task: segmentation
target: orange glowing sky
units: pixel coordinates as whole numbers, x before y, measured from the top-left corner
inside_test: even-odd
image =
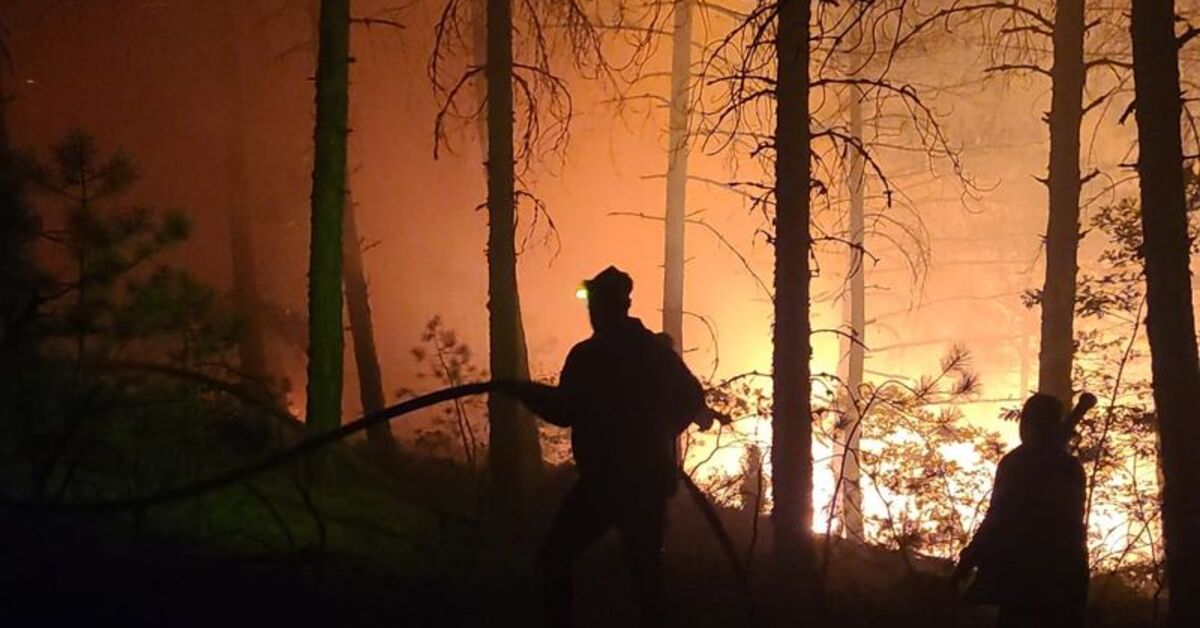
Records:
[[[924,58],[921,70],[964,85],[930,99],[980,189],[972,199],[942,164],[929,168],[921,155],[886,157],[893,184],[908,196],[930,238],[931,265],[915,280],[900,253],[886,241],[867,242],[880,261],[868,268],[869,370],[914,376],[933,369],[950,343],[961,342],[975,353],[987,400],[1019,397],[1021,335],[1027,335],[1027,354],[1036,355],[1036,316],[1020,304],[1020,291],[1038,287],[1045,192],[1033,178],[1044,173],[1047,138],[1039,117],[1049,104],[1046,84],[1032,79],[977,81],[980,62],[972,52],[953,49]],[[137,198],[190,212],[197,232],[180,259],[205,261],[193,269],[211,281],[227,285],[229,270],[222,211],[220,87],[213,41],[218,23],[198,2],[155,2],[108,7],[80,6],[31,15],[13,48],[20,85],[12,114],[17,142],[42,147],[71,125],[93,129],[103,145],[124,147],[138,159],[143,176]],[[412,384],[409,353],[425,320],[438,313],[481,354],[486,342],[485,216],[474,208],[485,198],[480,149],[472,128],[458,128],[451,153],[432,159],[435,101],[426,76],[434,7],[419,5],[405,13],[406,30],[356,29],[353,105],[352,183],[362,235],[376,244],[367,254],[378,339],[389,389]],[[613,263],[635,276],[634,313],[656,328],[659,324],[661,229],[659,222],[609,215],[616,212],[662,213],[665,160],[665,112],[638,105],[619,111],[606,101],[613,95],[574,77],[575,117],[566,154],[545,156],[531,165],[524,184],[546,202],[557,226],[561,249],[535,242],[521,257],[520,280],[532,365],[537,374],[554,373],[571,344],[587,334],[585,314],[571,294],[578,281]],[[298,47],[310,36],[304,11],[270,12],[259,2],[255,40],[242,51],[248,69],[254,205],[260,215],[257,243],[269,298],[302,308],[311,102],[308,53]],[[734,256],[709,234],[693,227],[688,235],[686,309],[710,320],[718,336],[715,346],[698,318],[685,323],[688,360],[698,372],[725,375],[769,368],[770,308],[768,298]],[[765,222],[738,196],[698,181],[689,187],[689,209],[720,230],[769,284],[772,250],[759,233]],[[1087,161],[1108,168],[1126,158],[1130,130],[1108,123]],[[717,180],[759,174],[745,166],[735,175],[728,155],[694,150],[691,173]],[[820,254],[814,294],[836,294],[846,265],[844,253],[827,248]],[[815,371],[835,369],[839,353],[836,335],[814,335]],[[839,326],[842,302],[826,297],[814,304],[814,327]],[[356,4],[363,15],[389,5],[378,0]],[[979,404],[970,413],[994,417],[996,405]],[[664,70],[668,61],[662,49],[648,69]],[[665,80],[640,84],[640,91],[666,90]],[[918,218],[897,207],[896,219],[916,224]]]

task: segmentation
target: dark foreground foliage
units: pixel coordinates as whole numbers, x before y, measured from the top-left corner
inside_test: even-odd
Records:
[[[519,532],[501,528],[473,509],[475,481],[467,469],[437,461],[409,461],[404,468],[380,471],[355,462],[361,453],[349,448],[335,453],[334,471],[311,490],[307,507],[285,469],[258,481],[256,490],[236,486],[195,502],[134,513],[83,518],[6,512],[3,517],[2,590],[7,616],[22,620],[14,625],[59,625],[69,621],[131,626],[349,625],[354,626],[435,625],[440,626],[539,625],[532,558],[554,502],[570,482],[570,468],[557,469],[543,486],[540,512]],[[961,605],[949,587],[950,562],[838,542],[833,544],[829,569],[831,626],[989,626],[990,610]],[[726,561],[691,501],[679,497],[673,504],[668,559],[672,605],[680,626],[748,626],[745,605]],[[585,555],[579,578],[581,626],[633,626],[634,612],[618,543],[611,537]],[[1091,607],[1093,626],[1151,626],[1151,603],[1116,586],[1096,584],[1105,596]],[[722,509],[723,520],[744,551],[753,535],[753,522],[748,513]],[[764,604],[767,549],[760,540],[750,565],[758,605]]]

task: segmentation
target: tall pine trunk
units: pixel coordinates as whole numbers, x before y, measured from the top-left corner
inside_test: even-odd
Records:
[[[810,0],[779,0],[776,46],[777,65],[775,151],[775,244],[772,442],[771,460],[774,504],[772,518],[775,553],[784,574],[795,574],[805,590],[813,574],[812,509],[812,426],[810,366],[811,353],[810,292],[810,254],[812,243],[810,228],[811,149],[809,101],[809,40]],[[797,581],[783,575],[793,587]]]
[[[343,274],[347,312],[352,339],[361,404],[364,413],[377,412],[385,407],[384,389],[375,341],[367,280],[363,263],[361,241],[358,232],[355,206],[348,193],[343,216],[344,259]],[[395,441],[389,425],[385,423],[367,429],[368,444],[373,454],[386,461],[395,451]]]
[[[306,420],[311,432],[325,432],[340,426],[343,377],[342,285],[343,215],[346,191],[349,82],[350,0],[321,0],[316,85],[316,113],[314,162],[312,192],[309,274],[309,328],[307,402]]]
[[[663,305],[663,331],[669,335],[677,352],[681,352],[683,344],[683,311],[686,199],[688,172],[688,144],[690,105],[692,10],[692,0],[675,0],[673,31],[670,106],[668,137],[669,146],[666,195]]]
[[[1078,265],[1077,258],[1080,237],[1079,208],[1081,186],[1080,167],[1080,132],[1083,113],[1085,0],[1057,0],[1053,37],[1054,59],[1051,71],[1052,99],[1049,117],[1050,151],[1047,185],[1049,196],[1049,206],[1046,236],[1046,267],[1041,306],[1042,310],[1039,363],[1039,391],[1053,395],[1069,404],[1072,396],[1072,366],[1074,350],[1074,314]]]
[[[223,36],[221,66],[226,92],[225,158],[227,194],[226,204],[230,234],[233,294],[234,303],[242,319],[243,329],[238,344],[239,365],[243,376],[261,387],[269,387],[271,374],[264,337],[260,303],[260,285],[254,248],[253,227],[249,199],[249,179],[246,136],[250,128],[247,117],[249,99],[246,95],[241,48],[247,42],[237,8],[232,6],[232,0],[221,0],[220,6]]]
[[[1138,167],[1140,183],[1148,314],[1146,324],[1151,353],[1154,401],[1161,434],[1162,514],[1169,596],[1169,625],[1182,628],[1200,625],[1200,466],[1195,453],[1200,445],[1200,362],[1197,351],[1190,269],[1190,253],[1180,124],[1181,108],[1178,51],[1174,30],[1174,2],[1167,0],[1134,0],[1131,27],[1139,150]]]
[[[492,378],[504,380],[526,380],[529,375],[517,280],[514,134],[512,33],[513,29],[511,0],[487,0],[487,92],[488,152],[487,167],[489,231],[488,240],[490,369]],[[542,463],[536,421],[512,397],[491,394],[488,400],[489,423],[489,464],[494,493],[502,509],[514,514],[523,509],[532,493]]]
[[[849,240],[850,244],[848,316],[850,338],[845,342],[846,363],[843,384],[846,393],[842,395],[843,414],[835,442],[840,443],[840,451],[836,473],[841,481],[838,490],[838,514],[845,537],[860,542],[864,541],[859,457],[861,433],[860,396],[864,380],[865,358],[865,285],[864,250],[865,238],[864,157],[858,149],[850,148],[847,186],[849,190]],[[850,135],[864,146],[863,90],[855,84],[849,91]]]

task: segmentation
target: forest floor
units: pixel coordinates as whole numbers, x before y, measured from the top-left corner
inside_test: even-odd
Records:
[[[459,467],[435,462],[382,473],[346,460],[358,457],[345,450],[326,478],[308,491],[299,490],[290,471],[272,472],[248,486],[232,487],[193,502],[152,508],[140,514],[52,517],[31,512],[0,514],[0,612],[11,626],[50,626],[81,622],[127,626],[463,626],[540,625],[532,557],[553,508],[570,480],[568,470],[553,475],[527,527],[504,530],[479,515],[478,482]],[[828,572],[829,624],[844,628],[875,626],[983,627],[992,625],[992,611],[957,602],[948,583],[950,562],[839,542],[833,545]],[[671,506],[667,561],[672,616],[679,626],[736,628],[750,625],[747,605],[725,557],[694,505],[682,493]],[[607,537],[584,555],[578,570],[578,617],[585,628],[635,625],[628,579],[615,538]],[[765,597],[768,520],[744,513],[724,510],[721,517],[749,561],[756,600]],[[1116,586],[1103,585],[1105,600],[1092,605],[1090,626],[1150,626],[1150,603]]]

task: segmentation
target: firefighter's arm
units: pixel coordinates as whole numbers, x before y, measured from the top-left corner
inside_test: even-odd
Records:
[[[709,430],[715,422],[724,425],[730,424],[732,420],[729,416],[714,410],[707,405],[705,392],[699,381],[692,373],[680,356],[672,350],[670,337],[665,333],[660,335],[667,349],[664,353],[665,359],[674,375],[673,379],[675,386],[674,395],[684,409],[681,415],[681,424],[674,426],[681,432],[694,422],[703,432]]]
[[[569,412],[565,407],[561,388],[536,382],[514,382],[505,388],[505,392],[519,399],[530,411],[549,423],[561,427],[570,427]]]
[[[964,573],[979,565],[986,555],[995,553],[1005,529],[1011,525],[1014,491],[1012,472],[1009,468],[1008,459],[1004,458],[999,464],[988,509],[983,521],[969,544],[961,551],[956,574]]]
[[[547,422],[560,427],[572,427],[576,405],[574,401],[580,378],[580,360],[576,349],[573,349],[568,356],[560,376],[560,383],[558,387],[534,382],[513,382],[505,385],[503,391],[517,398],[532,412]]]

